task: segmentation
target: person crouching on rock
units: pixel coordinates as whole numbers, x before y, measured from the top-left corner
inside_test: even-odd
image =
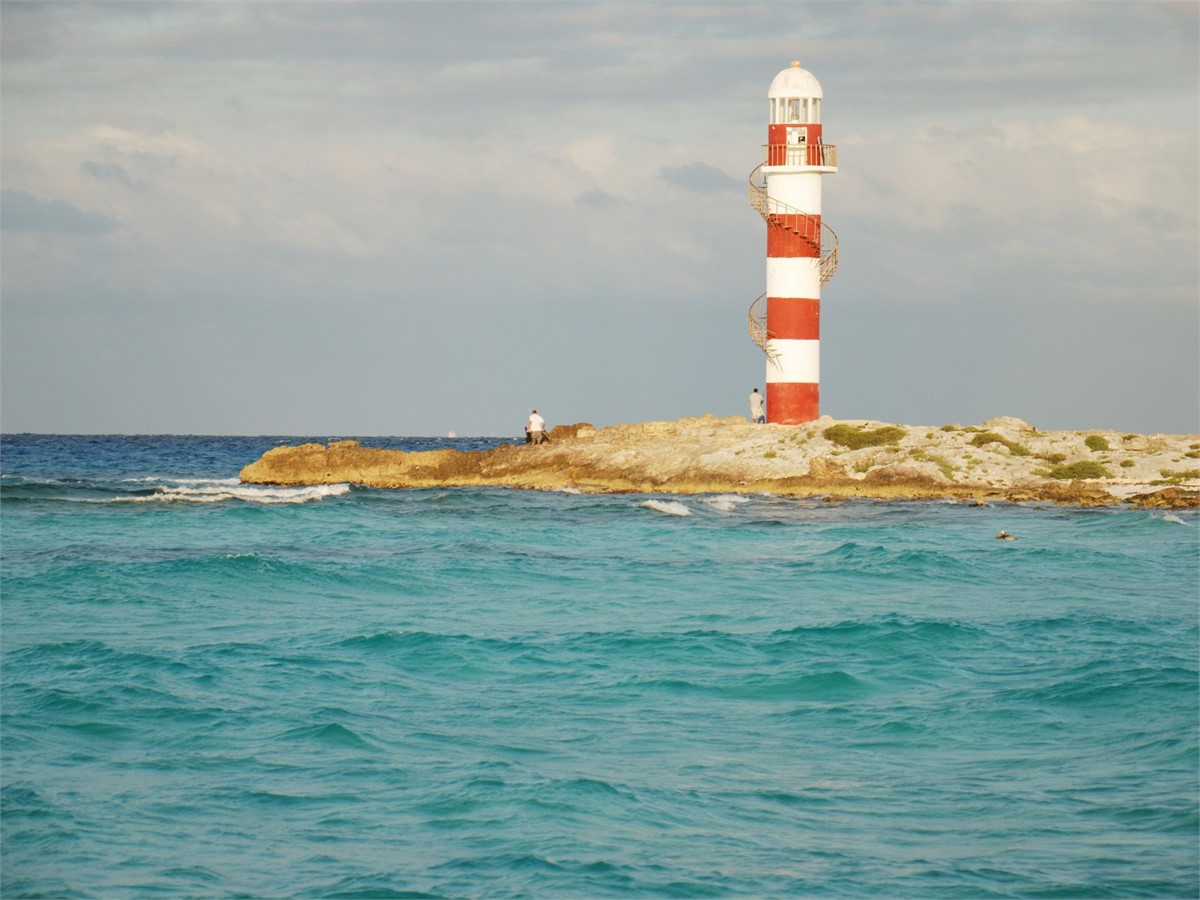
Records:
[[[538,413],[536,409],[533,409],[526,426],[527,438],[527,442],[537,445],[547,441],[547,437],[545,429],[545,420]]]

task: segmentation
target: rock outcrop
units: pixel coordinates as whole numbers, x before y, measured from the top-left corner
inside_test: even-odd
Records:
[[[1001,416],[977,426],[893,426],[861,420],[836,421],[827,417],[799,426],[753,425],[744,419],[705,417],[597,428],[584,423],[553,428],[548,445],[512,444],[481,452],[446,450],[411,452],[365,447],[354,440],[274,448],[241,472],[243,483],[288,485],[351,483],[387,489],[493,485],[529,489],[688,494],[765,492],[777,495],[917,499],[1029,500],[1081,505],[1133,504],[1179,508],[1200,506],[1200,435],[1123,435],[1112,431],[1042,432],[1019,419]]]

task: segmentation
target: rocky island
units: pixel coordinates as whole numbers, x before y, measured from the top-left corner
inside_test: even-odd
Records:
[[[606,493],[767,493],[784,496],[973,501],[1040,501],[1076,505],[1131,505],[1181,508],[1200,507],[1200,435],[1130,434],[1101,430],[1044,432],[1015,417],[993,418],[977,426],[901,426],[871,421],[822,418],[803,425],[755,425],[740,417],[718,418],[711,416],[597,428],[584,423],[556,427],[542,446],[507,444],[487,451],[463,452],[452,449],[416,452],[371,448],[352,440],[276,447],[240,472],[243,483],[281,485],[353,484],[385,488],[485,486]]]

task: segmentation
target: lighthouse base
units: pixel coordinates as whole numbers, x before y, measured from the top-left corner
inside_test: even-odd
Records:
[[[819,383],[766,383],[766,418],[768,423],[779,424],[802,424],[819,418]]]

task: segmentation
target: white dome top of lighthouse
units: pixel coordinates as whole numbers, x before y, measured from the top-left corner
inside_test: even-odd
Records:
[[[799,61],[792,61],[790,67],[779,72],[771,82],[768,92],[768,98],[797,98],[801,97],[816,98],[823,98],[823,93],[820,84],[812,73],[801,67]]]

